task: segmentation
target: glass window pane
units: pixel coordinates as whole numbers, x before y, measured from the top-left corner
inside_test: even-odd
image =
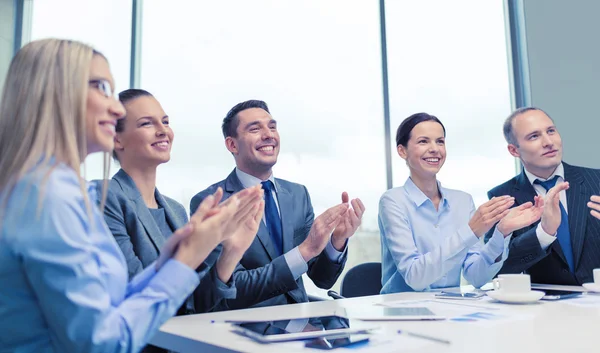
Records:
[[[395,146],[395,132],[402,120],[414,113],[425,112],[435,115],[444,123],[447,131],[447,160],[438,177],[445,186],[465,191],[473,196],[476,206],[487,201],[487,190],[515,176],[515,161],[508,153],[502,131],[502,123],[511,111],[503,3],[498,1],[465,0],[456,2],[426,0],[422,1],[386,1],[386,17],[392,137],[394,187],[403,185],[409,173],[402,159],[398,156]]]
[[[281,152],[274,172],[277,177],[307,185],[316,215],[340,201],[341,191],[348,191],[351,197],[361,197],[367,208],[360,235],[352,242],[352,254],[354,263],[380,259],[379,238],[377,227],[377,202],[385,187],[385,171],[381,85],[379,11],[377,2],[318,1],[239,1],[149,2],[144,3],[142,61],[142,87],[155,94],[169,116],[176,135],[171,161],[159,171],[158,182],[160,190],[188,207],[191,197],[208,186],[226,177],[234,167],[234,160],[225,148],[220,126],[227,111],[238,102],[250,99],[261,99],[267,102],[278,125],[281,137]],[[367,240],[361,247],[360,236]]]
[[[116,93],[129,87],[132,6],[132,0],[114,0],[92,1],[70,0],[38,0],[33,3],[33,9],[31,39],[54,38],[77,40],[90,45],[100,52],[108,59],[115,82]],[[86,159],[86,176],[87,180],[102,178],[102,154],[96,153]]]

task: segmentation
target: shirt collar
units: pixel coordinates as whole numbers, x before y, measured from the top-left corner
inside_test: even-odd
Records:
[[[525,173],[529,181],[533,186],[535,181],[535,180],[540,179],[538,180],[544,181],[549,180],[553,178],[558,175],[562,180],[566,179],[564,177],[564,168],[562,163],[560,163],[558,167],[555,170],[550,176],[549,178],[545,179],[544,179],[533,174],[528,171],[524,168]]]
[[[236,174],[242,185],[245,188],[251,187],[259,184],[264,180],[262,180],[242,171],[238,168],[236,166],[235,170]],[[273,183],[275,190],[275,192],[278,192],[273,173],[266,179],[269,180]]]
[[[429,199],[414,183],[410,177],[405,181],[404,187],[408,194],[409,199],[418,207],[422,206],[425,202],[429,200]],[[439,181],[437,181],[438,186],[441,196],[441,204],[449,207],[449,203],[447,198],[445,197],[446,193],[444,189]]]

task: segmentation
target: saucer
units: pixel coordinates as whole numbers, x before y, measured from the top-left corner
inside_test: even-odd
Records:
[[[501,291],[488,291],[486,294],[493,299],[497,300],[501,302],[515,304],[525,304],[534,303],[540,300],[545,294],[544,292],[535,290],[531,290],[531,291],[519,293],[504,293]]]
[[[584,283],[582,286],[586,289],[591,292],[600,292],[600,284],[597,284],[593,282],[589,282],[591,283]]]

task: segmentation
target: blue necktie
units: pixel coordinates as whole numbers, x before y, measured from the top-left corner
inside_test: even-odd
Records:
[[[561,214],[561,222],[557,231],[557,239],[562,249],[571,272],[574,272],[574,264],[572,248],[570,237],[568,217],[567,213],[561,202],[560,204],[559,202]],[[558,179],[558,176],[551,179],[546,181],[542,181],[537,179],[533,182],[540,185],[547,191],[554,187]]]
[[[273,183],[269,180],[261,182],[264,191],[265,205],[265,213],[266,223],[271,239],[276,250],[278,255],[281,255],[283,252],[282,235],[282,228],[281,219],[273,195],[272,191],[274,187]]]

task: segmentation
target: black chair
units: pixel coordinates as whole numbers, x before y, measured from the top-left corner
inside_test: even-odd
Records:
[[[342,281],[340,294],[334,291],[328,291],[328,295],[335,299],[350,298],[364,296],[375,295],[379,294],[382,287],[381,282],[381,262],[370,262],[357,265],[348,271]]]

